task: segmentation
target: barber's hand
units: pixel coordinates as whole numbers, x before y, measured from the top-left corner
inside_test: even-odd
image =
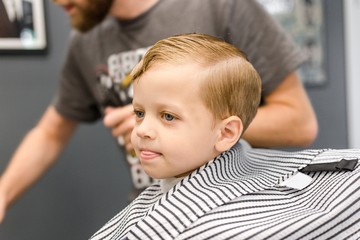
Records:
[[[6,203],[5,198],[4,196],[0,194],[0,225],[3,221],[5,216],[6,210]]]
[[[126,105],[128,106],[114,108],[116,107],[107,107],[105,110],[105,116],[103,120],[104,125],[108,128],[111,128],[112,132],[112,135],[118,139],[120,136],[124,140],[124,144],[127,151],[131,152],[133,148],[130,139],[131,141],[131,134],[133,127],[134,129],[135,121],[133,107],[132,105]]]

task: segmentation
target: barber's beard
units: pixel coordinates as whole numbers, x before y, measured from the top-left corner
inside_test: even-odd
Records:
[[[106,17],[109,12],[110,9],[113,2],[113,0],[88,0],[88,4],[86,6],[82,6],[76,5],[78,12],[78,14],[74,15],[70,20],[73,27],[81,32],[86,32],[93,28],[93,27],[99,23]]]

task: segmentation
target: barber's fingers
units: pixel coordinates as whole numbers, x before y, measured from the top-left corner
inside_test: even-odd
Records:
[[[135,120],[134,113],[132,105],[126,105],[128,106],[113,108],[115,107],[107,107],[105,110],[105,116],[103,122],[106,127],[111,128],[111,132],[114,137],[117,138],[119,144],[125,147],[128,152],[133,152],[133,147],[131,143],[131,133],[135,125]]]
[[[0,225],[3,221],[5,216],[6,209],[5,202],[5,197],[1,195],[0,198]]]
[[[134,152],[132,143],[131,142],[131,132],[130,132],[124,135],[124,137],[125,147],[128,153],[129,152]]]
[[[112,126],[111,132],[114,137],[124,136],[132,131],[135,125],[135,117],[133,116],[131,116],[126,119],[125,119],[120,123],[117,125],[113,127]],[[125,141],[125,145],[126,143],[126,139],[124,139]]]
[[[118,143],[119,145],[123,146],[127,145],[131,143],[131,131],[128,132],[123,135],[121,135],[117,137]]]
[[[117,137],[118,143],[121,146],[125,147],[126,151],[132,155],[135,156],[135,152],[133,148],[133,146],[131,142],[131,132],[129,132],[124,135],[120,136]]]
[[[103,121],[104,125],[109,128],[114,128],[121,124],[121,123],[125,121],[129,118],[132,118],[133,116],[133,107],[131,104],[123,107],[115,107],[117,108],[111,107],[107,107],[105,110],[105,115]]]

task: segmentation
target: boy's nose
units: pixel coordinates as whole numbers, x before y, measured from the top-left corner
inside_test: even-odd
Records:
[[[141,138],[155,139],[155,133],[154,124],[150,119],[150,118],[145,117],[136,127],[135,125],[136,130],[136,134]]]

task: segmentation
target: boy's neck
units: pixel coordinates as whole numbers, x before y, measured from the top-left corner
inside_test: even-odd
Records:
[[[114,0],[113,5],[111,9],[109,14],[113,16],[122,20],[130,20],[137,17],[148,10],[158,2],[160,0]]]
[[[185,176],[179,178],[178,177],[174,177],[163,179],[160,180],[160,185],[162,193],[165,194],[167,192],[174,186],[184,178]]]

